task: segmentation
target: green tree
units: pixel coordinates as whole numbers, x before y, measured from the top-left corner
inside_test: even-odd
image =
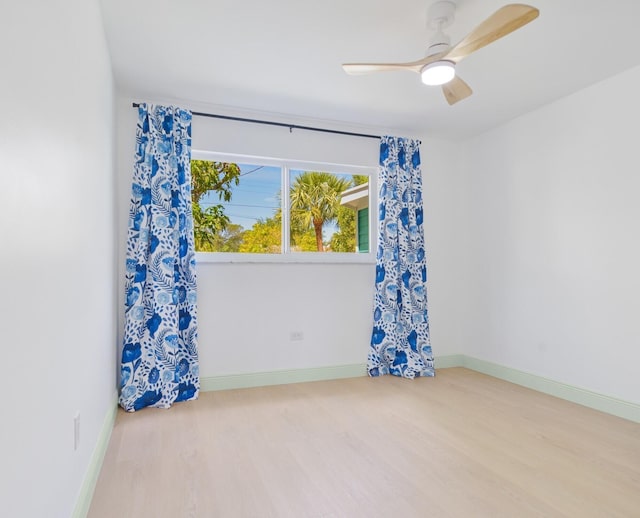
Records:
[[[243,233],[242,242],[239,247],[239,252],[250,253],[280,253],[281,249],[281,216],[279,210],[273,217],[262,220],[258,220],[251,228]]]
[[[351,208],[344,206],[340,206],[337,210],[337,223],[339,230],[335,232],[332,236],[330,244],[331,250],[335,252],[347,252],[351,253],[356,251],[356,241],[355,237],[356,231],[356,211]]]
[[[273,217],[263,220],[259,220],[253,225],[251,229],[245,231],[242,235],[242,241],[238,251],[252,253],[281,253],[281,240],[282,218],[281,209],[277,208]],[[315,235],[312,229],[292,229],[290,237],[291,250],[296,252],[305,251],[316,251]]]
[[[245,230],[240,224],[228,223],[226,228],[217,233],[213,237],[212,242],[204,242],[199,250],[199,251],[212,252],[238,252],[244,236]]]
[[[325,223],[334,222],[337,217],[337,213],[340,203],[341,193],[350,186],[351,181],[339,177],[333,174],[324,172],[305,172],[295,178],[293,185],[290,189],[291,215],[291,227],[297,231],[312,228],[314,232],[317,251],[324,252],[324,245],[322,239],[322,230]]]
[[[192,189],[191,193],[193,210],[195,246],[196,250],[207,251],[216,245],[216,237],[221,235],[230,223],[228,216],[224,212],[224,208],[222,204],[213,205],[203,209],[201,205],[202,197],[211,192],[216,193],[220,201],[230,201],[232,196],[232,189],[234,185],[238,185],[241,172],[238,164],[203,160],[191,160],[191,169]]]
[[[295,252],[304,252],[315,251],[317,250],[316,239],[314,230],[308,228],[302,230],[296,229],[292,229],[290,239],[291,250]]]
[[[369,176],[365,175],[353,175],[352,178],[353,186],[360,185],[364,184],[369,182]]]
[[[351,208],[341,205],[337,211],[337,225],[339,230],[334,233],[330,242],[331,250],[335,252],[345,252],[352,253],[356,251],[356,211]],[[352,175],[352,186],[368,183],[369,177],[365,175]]]

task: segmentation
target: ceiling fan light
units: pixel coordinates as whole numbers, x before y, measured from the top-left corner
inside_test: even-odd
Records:
[[[432,86],[442,85],[452,80],[455,76],[455,66],[454,62],[446,60],[440,60],[427,64],[421,71],[421,79],[424,84]]]

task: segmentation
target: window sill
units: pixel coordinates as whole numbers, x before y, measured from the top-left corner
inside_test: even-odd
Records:
[[[197,264],[219,263],[250,264],[366,264],[375,265],[375,256],[371,253],[352,254],[342,253],[315,253],[311,252],[305,253],[273,254],[229,253],[218,253],[196,252],[196,260]]]

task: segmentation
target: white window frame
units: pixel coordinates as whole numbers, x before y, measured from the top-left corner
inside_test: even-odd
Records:
[[[327,264],[338,263],[375,264],[375,250],[377,246],[377,222],[375,218],[377,211],[377,168],[370,166],[361,166],[263,157],[196,150],[192,150],[192,160],[204,160],[280,167],[282,172],[281,185],[283,222],[282,227],[282,252],[278,254],[213,252],[196,252],[196,261],[200,263],[316,263]],[[369,253],[313,252],[291,252],[289,234],[289,182],[291,170],[322,171],[337,174],[365,175],[369,177]]]

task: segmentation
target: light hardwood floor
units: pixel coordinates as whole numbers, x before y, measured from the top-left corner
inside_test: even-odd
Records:
[[[285,517],[534,517],[640,517],[640,425],[461,368],[438,370],[435,378],[408,380],[392,377],[350,379],[203,393],[198,401],[177,404],[170,410],[147,409],[134,414],[119,412],[88,518]]]

